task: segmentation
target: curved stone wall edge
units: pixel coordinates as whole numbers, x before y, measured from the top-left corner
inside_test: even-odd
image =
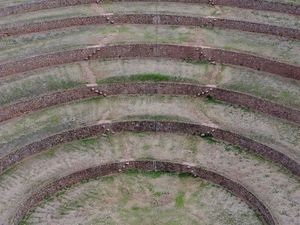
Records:
[[[155,171],[179,173],[187,173],[221,186],[225,188],[241,199],[252,208],[256,210],[262,217],[265,224],[270,225],[278,225],[277,221],[263,202],[251,192],[241,184],[214,171],[211,171],[201,167],[163,161],[156,161],[136,160],[134,161],[126,161],[108,164],[104,164],[76,172],[61,178],[41,188],[27,199],[24,204],[21,204],[13,219],[12,224],[16,225],[25,217],[27,213],[35,207],[42,201],[51,196],[62,189],[67,188],[84,180],[93,179],[102,176],[112,175],[134,169],[142,171]]]
[[[295,161],[284,154],[272,148],[235,133],[216,128],[193,123],[158,121],[126,121],[124,122],[118,122],[102,124],[78,128],[76,129],[67,131],[50,136],[44,139],[27,145],[5,156],[0,159],[0,173],[24,159],[35,154],[45,151],[54,146],[61,144],[86,138],[92,137],[106,133],[111,133],[128,131],[141,132],[156,132],[179,133],[189,134],[204,137],[212,137],[240,147],[265,158],[288,169],[291,173],[300,178],[300,165]]]
[[[266,0],[246,0],[248,1],[242,0],[162,0],[165,2],[173,2],[194,3],[216,5],[234,7],[248,9],[270,11],[277,12],[296,15],[300,15],[300,5],[294,5],[286,3],[275,2],[271,2]],[[84,4],[97,3],[101,4],[101,0],[44,0],[44,1],[29,3],[19,4],[17,5],[0,8],[0,17],[5,16],[23,13],[47,9],[62,7],[79,5]],[[141,0],[126,0],[129,2],[136,2]],[[143,1],[153,2],[153,0],[145,0]],[[116,2],[118,0],[112,0]]]
[[[0,65],[0,78],[11,75],[49,66],[58,65],[76,62],[84,60],[95,59],[135,58],[155,58],[155,57],[176,59],[183,60],[188,60],[201,61],[205,60],[213,64],[218,63],[245,67],[256,70],[270,73],[284,77],[293,79],[300,80],[300,67],[249,54],[207,47],[188,46],[165,44],[126,44],[122,45],[115,45],[100,47],[92,47],[88,48],[65,51],[30,57],[11,62],[8,62]]]
[[[139,83],[130,83],[118,84],[102,85],[94,87],[82,87],[53,93],[39,97],[19,102],[0,108],[0,122],[1,122],[32,112],[45,108],[78,100],[99,96],[132,95],[154,94],[163,95],[181,95],[199,97],[207,97],[209,96],[225,102],[250,108],[250,109],[283,119],[287,120],[300,126],[300,111],[293,109],[268,101],[249,95],[224,89],[199,85],[183,83],[165,82],[154,83],[150,82],[143,83],[137,82]]]
[[[0,29],[0,37],[2,37],[47,31],[55,29],[61,29],[74,26],[82,26],[108,24],[144,24],[167,25],[198,26],[205,27],[216,27],[226,29],[230,29],[249,32],[266,34],[295,39],[300,40],[300,30],[289,28],[251,22],[235,20],[216,18],[183,16],[156,14],[129,14],[127,15],[96,16],[84,17],[78,17],[56,20],[27,24],[11,26],[9,27]]]

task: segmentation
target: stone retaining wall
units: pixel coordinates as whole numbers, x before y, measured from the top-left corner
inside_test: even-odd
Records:
[[[236,65],[271,73],[285,77],[300,80],[300,67],[253,55],[225,50],[206,47],[186,46],[162,44],[130,44],[126,45],[117,45],[101,47],[94,47],[60,52],[30,57],[12,62],[8,62],[0,65],[0,78],[3,77],[36,69],[50,66],[76,62],[84,60],[97,59],[132,58],[142,58],[157,57],[184,60],[193,60],[197,61],[202,60],[206,60],[212,63],[218,63]]]
[[[174,2],[195,3],[204,4],[219,5],[235,7],[249,9],[271,11],[285,13],[297,15],[300,15],[300,5],[294,5],[286,3],[274,2],[269,1],[265,0],[246,0],[248,1],[242,0],[162,0],[165,2]],[[44,0],[37,2],[20,4],[3,8],[0,9],[0,17],[5,16],[22,13],[46,9],[77,5],[93,3],[98,3],[102,4],[100,0]],[[131,2],[129,1],[135,2],[140,0],[125,0]],[[146,1],[153,2],[153,0],[143,0]],[[112,0],[116,2],[119,0]]]
[[[145,14],[138,15],[137,13],[132,15],[116,15],[107,17],[103,16],[79,17],[56,20],[27,24],[11,26],[9,27],[0,29],[0,37],[25,34],[65,28],[75,26],[83,26],[101,24],[145,24],[168,25],[200,26],[203,27],[215,27],[227,29],[232,29],[250,32],[267,34],[280,36],[288,38],[292,38],[300,40],[300,30],[265,24],[251,22],[217,18],[207,18],[186,16]]]
[[[5,16],[23,13],[28,12],[36,11],[45,9],[49,9],[62,7],[79,5],[86,4],[95,3],[98,1],[96,0],[41,0],[43,1],[38,1],[30,3],[16,4],[18,5],[9,6],[4,8],[0,8],[0,17]]]
[[[226,142],[240,147],[265,158],[284,167],[296,176],[300,177],[300,165],[295,161],[284,154],[274,149],[242,136],[231,132],[198,124],[178,122],[154,121],[126,121],[124,122],[119,122],[96,125],[79,128],[60,133],[30,144],[23,147],[5,156],[0,159],[0,173],[16,163],[19,162],[25,158],[44,151],[56,145],[91,137],[107,133],[111,133],[128,131],[141,132],[157,132],[180,133],[195,135],[203,137],[207,136],[222,140]]]
[[[24,218],[27,213],[35,207],[42,201],[48,198],[64,188],[67,188],[84,180],[93,179],[103,176],[111,175],[134,169],[141,171],[156,171],[178,173],[187,173],[221,186],[227,189],[235,195],[245,201],[248,205],[259,213],[262,217],[265,224],[272,225],[278,225],[268,208],[264,204],[261,200],[240,184],[214,171],[212,171],[199,167],[176,163],[160,161],[127,161],[118,163],[106,164],[97,166],[73,173],[42,187],[26,200],[25,203],[21,204],[11,224],[16,225]]]
[[[293,122],[300,125],[300,111],[282,106],[278,104],[263,100],[259,98],[249,95],[232,91],[216,88],[198,85],[168,82],[154,83],[148,82],[150,83],[128,83],[120,84],[102,85],[95,87],[85,87],[58,92],[23,101],[0,108],[0,122],[23,115],[23,114],[39,110],[48,107],[65,103],[69,103],[76,100],[84,99],[99,96],[130,95],[158,94],[159,95],[185,95],[190,96],[205,97],[209,96],[228,103],[247,107],[253,110]]]

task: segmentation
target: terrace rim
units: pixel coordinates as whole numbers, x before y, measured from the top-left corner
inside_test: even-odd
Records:
[[[0,158],[0,174],[10,167],[26,158],[45,151],[57,145],[69,142],[83,139],[93,137],[104,134],[113,134],[117,132],[131,131],[136,132],[151,132],[174,133],[181,133],[205,137],[215,138],[240,147],[250,152],[263,157],[285,168],[298,178],[300,177],[300,164],[286,155],[272,148],[240,135],[232,132],[204,125],[189,123],[169,121],[155,121],[147,120],[145,121],[129,121],[106,123],[83,127],[63,132],[29,144],[19,149]]]
[[[276,12],[291,14],[296,15],[300,15],[300,6],[292,4],[277,2],[273,2],[265,0],[212,0],[164,0],[161,2],[181,2],[186,3],[205,4],[225,6],[235,7],[239,8],[248,9],[269,11]],[[45,0],[36,2],[20,4],[2,8],[0,8],[0,17],[29,12],[47,9],[79,5],[85,4],[96,3],[101,4],[101,0]],[[127,0],[125,1],[130,2],[137,2],[142,0]],[[154,0],[143,0],[147,2],[154,2]],[[117,2],[120,0],[112,0],[112,2]]]
[[[31,210],[35,207],[42,201],[51,196],[62,189],[70,187],[75,184],[79,183],[80,181],[92,179],[103,176],[111,175],[134,169],[141,171],[154,171],[178,173],[187,173],[194,176],[203,179],[221,186],[225,188],[241,199],[260,214],[265,224],[270,225],[278,225],[278,223],[267,207],[261,200],[239,183],[228,178],[216,172],[201,167],[169,162],[161,161],[138,160],[136,161],[125,161],[108,164],[103,164],[98,166],[85,169],[71,174],[46,185],[38,190],[25,201],[25,203],[21,204],[11,224],[17,225],[26,215]]]
[[[296,29],[264,24],[252,22],[208,17],[200,17],[182,16],[162,14],[125,14],[123,15],[97,16],[81,17],[77,17],[33,23],[10,26],[5,28],[0,28],[0,37],[15,36],[25,34],[41,32],[77,26],[82,26],[110,24],[136,24],[159,25],[193,26],[208,27],[215,27],[225,29],[230,29],[249,32],[265,34],[300,40],[300,30]]]
[[[224,89],[200,85],[186,83],[168,82],[141,82],[133,83],[128,83],[103,85],[88,87],[81,87],[64,91],[60,91],[26,100],[17,102],[4,107],[0,107],[0,123],[26,114],[50,107],[89,98],[125,95],[156,95],[187,96],[203,98],[210,97],[227,103],[245,107],[255,111],[286,120],[300,126],[300,111],[298,110],[286,107],[279,104],[264,100],[254,96]]]
[[[40,68],[88,60],[97,60],[139,58],[167,58],[190,61],[206,61],[212,64],[218,63],[244,67],[300,81],[300,66],[290,64],[242,52],[228,51],[223,49],[200,46],[190,46],[162,44],[139,44],[112,45],[99,47],[93,46],[85,48],[34,56],[0,64],[0,79]],[[123,121],[86,126],[54,134],[45,138],[21,147],[0,158],[0,174],[12,166],[40,153],[44,152],[57,145],[105,134],[112,134],[122,132],[147,132],[182,133],[207,138],[214,138],[245,149],[287,169],[298,180],[300,176],[300,165],[298,161],[281,152],[241,135],[217,128],[199,124],[172,121],[139,120],[135,121]],[[154,94],[179,96],[184,95],[196,97],[210,97],[233,104],[250,108],[256,111],[287,120],[300,126],[300,111],[293,109],[249,95],[214,87],[172,82],[148,83],[130,83],[103,85],[90,87],[80,87],[48,94],[35,98],[20,101],[4,107],[0,108],[0,123],[18,116],[45,108],[78,100],[100,96]],[[19,224],[26,215],[44,200],[61,190],[83,181],[103,176],[112,175],[134,169],[141,171],[156,171],[176,173],[187,173],[224,187],[245,202],[261,216],[264,224],[271,225],[280,225],[267,205],[235,178],[231,179],[218,172],[198,166],[166,161],[150,160],[130,160],[99,165],[81,170],[47,183],[35,190],[18,208],[9,222],[14,225]],[[126,14],[122,15],[78,17],[27,24],[21,24],[0,28],[0,38],[31,33],[41,32],[76,26],[84,26],[102,24],[131,24],[172,25],[213,27],[265,34],[300,40],[300,30],[296,29],[244,21],[206,17],[198,17],[156,14]],[[161,2],[174,2],[216,5],[283,13],[300,16],[300,5],[259,0],[165,0]],[[48,9],[94,3],[101,4],[101,0],[43,0],[0,8],[0,17]],[[123,0],[127,2],[137,2],[141,0]],[[152,0],[143,0],[147,2],[160,2]],[[121,0],[110,0],[115,3]]]
[[[76,62],[93,59],[100,59],[105,60],[109,59],[146,58],[166,58],[182,60],[202,61],[206,61],[212,64],[218,63],[244,67],[277,75],[287,78],[298,80],[300,80],[300,67],[270,59],[257,56],[250,54],[226,50],[217,48],[194,46],[163,44],[147,44],[139,43],[137,44],[109,45],[102,47],[91,47],[79,49],[33,56],[15,61],[11,61],[1,64],[0,65],[0,78],[40,68]]]

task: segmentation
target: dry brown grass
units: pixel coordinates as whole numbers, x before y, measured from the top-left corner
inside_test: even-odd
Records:
[[[300,207],[300,202],[296,197],[299,193],[299,181],[270,162],[265,161],[260,158],[249,154],[239,149],[220,143],[211,142],[200,138],[182,135],[166,134],[134,133],[123,133],[110,136],[71,143],[59,146],[45,153],[31,158],[21,163],[1,176],[0,183],[0,193],[3,197],[0,201],[0,214],[4,221],[12,216],[17,207],[37,188],[46,183],[75,171],[103,163],[111,162],[122,159],[140,159],[145,158],[150,159],[169,160],[183,163],[187,162],[202,166],[219,172],[234,180],[237,180],[254,193],[270,208],[272,213],[279,219],[279,224],[284,225],[296,224],[298,214]]]

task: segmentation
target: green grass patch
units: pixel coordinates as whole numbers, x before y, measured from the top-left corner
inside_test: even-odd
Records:
[[[143,176],[144,174],[145,176],[153,178],[157,178],[163,175],[164,173],[165,172],[155,171],[146,171],[148,172],[143,172]]]
[[[16,82],[12,87],[11,83],[6,90],[1,87],[0,92],[1,90],[0,105],[8,104],[22,98],[30,97],[34,97],[42,95],[48,92],[61,90],[65,90],[77,87],[83,84],[83,82],[78,81],[65,78],[60,78],[53,76],[48,76],[50,77],[43,78],[29,79],[25,79],[22,83]]]
[[[133,206],[131,209],[131,210],[136,211],[140,210],[141,208],[137,206]]]
[[[55,151],[57,150],[53,148],[53,149],[48,150],[46,153],[47,157],[51,158],[55,156]]]
[[[54,194],[53,199],[49,199],[52,200],[54,199],[54,197],[58,197],[64,195],[69,188],[65,188],[60,191]]]
[[[211,96],[207,96],[205,100],[207,103],[220,104],[224,104],[222,101],[218,100],[215,98]]]
[[[183,208],[184,206],[185,201],[184,200],[185,193],[183,192],[178,192],[178,193],[175,199],[175,204],[176,208]]]
[[[30,224],[29,221],[28,221],[32,213],[33,212],[30,212],[25,215],[25,216],[19,224],[20,225],[29,225]]]
[[[295,89],[294,91],[294,87],[292,84],[290,89],[285,91],[283,87],[279,90],[277,86],[276,88],[277,81],[273,86],[266,81],[260,78],[256,75],[250,75],[253,77],[249,77],[247,74],[242,78],[240,78],[235,81],[233,81],[224,85],[222,85],[222,87],[227,89],[231,89],[235,91],[250,93],[253,95],[273,101],[276,101],[281,104],[288,105],[294,107],[298,107],[299,105],[299,98],[297,94],[297,90]],[[246,83],[245,80],[250,80]],[[290,83],[287,84],[290,85]]]
[[[100,180],[107,182],[113,182],[114,181],[114,177],[112,176],[105,176],[100,178],[102,179]]]
[[[18,167],[16,165],[16,164],[12,166],[11,167],[5,170],[4,169],[4,173],[3,171],[0,177],[0,181],[1,181],[3,180],[5,176],[10,176],[15,172],[17,171]]]
[[[213,138],[214,137],[208,136],[204,136],[206,137],[201,137],[209,144],[216,144],[217,142],[218,141]]]
[[[155,192],[154,191],[153,196],[158,197],[160,197],[165,193],[161,192]]]
[[[145,132],[138,132],[130,131],[132,132],[127,132],[134,136],[139,137],[145,137],[146,136]]]
[[[190,173],[181,173],[179,174],[178,175],[179,178],[184,178],[182,179],[186,178],[190,178],[194,176]]]
[[[225,151],[228,151],[240,154],[244,152],[242,149],[236,146],[230,145],[226,145],[224,148]]]
[[[148,81],[157,82],[169,81],[176,82],[184,82],[191,81],[195,82],[194,80],[180,77],[166,75],[158,73],[145,73],[141,74],[137,74],[128,76],[122,76],[112,77],[97,81],[98,84],[107,84],[120,83],[139,82],[144,82]]]
[[[143,146],[143,150],[149,150],[150,149],[150,145],[148,144],[144,144]]]
[[[123,173],[130,176],[135,176],[141,173],[142,172],[136,169],[130,169],[128,170],[127,170]]]
[[[205,60],[197,60],[188,59],[184,60],[187,64],[188,63],[195,65],[208,65],[209,63],[209,61]]]
[[[163,175],[173,176],[184,179],[185,178],[193,178],[193,175],[189,173],[177,173],[173,172],[155,171],[143,171],[136,169],[130,169],[123,172],[127,175],[132,176],[141,175],[153,178],[157,178],[162,176]]]
[[[251,112],[251,109],[249,107],[243,106],[238,106],[239,109],[244,112]]]
[[[92,145],[96,144],[98,140],[95,138],[90,138],[86,139],[80,140],[80,143],[84,145],[85,146]]]

